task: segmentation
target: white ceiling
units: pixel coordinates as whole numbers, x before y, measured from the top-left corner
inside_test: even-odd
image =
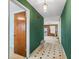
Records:
[[[47,12],[45,13],[43,9],[43,6],[44,0],[27,0],[39,13],[44,17],[51,17],[60,16],[64,7],[66,0],[47,0],[48,8]]]

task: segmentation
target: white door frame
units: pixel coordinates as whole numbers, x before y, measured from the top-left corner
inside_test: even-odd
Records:
[[[60,44],[61,42],[61,17],[59,17],[59,34],[60,32],[59,36]]]
[[[16,0],[9,0],[14,3],[15,3],[15,4],[23,9],[24,9],[24,10],[13,12],[15,13],[23,11],[26,11],[26,17],[27,21],[26,22],[27,26],[26,24],[27,28],[26,26],[27,31],[26,32],[27,35],[26,38],[27,36],[26,41],[26,49],[27,47],[26,51],[27,59],[30,55],[30,10],[26,7]],[[25,59],[26,59],[26,58],[25,57]]]

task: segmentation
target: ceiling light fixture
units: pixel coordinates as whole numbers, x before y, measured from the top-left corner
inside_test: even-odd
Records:
[[[47,2],[48,1],[44,0],[44,5],[43,6],[44,12],[47,12],[47,6],[48,8]]]

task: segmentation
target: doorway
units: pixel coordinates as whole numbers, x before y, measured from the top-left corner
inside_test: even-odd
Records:
[[[58,24],[47,24],[49,25],[44,25],[44,29],[47,29],[45,31],[47,35],[48,36],[52,36],[57,37],[58,35]]]
[[[30,33],[29,35],[30,31],[30,10],[25,7],[19,2],[15,0],[10,0],[10,13],[9,11],[10,16],[10,20],[9,23],[10,21],[9,27],[10,25],[9,30],[10,28],[9,37],[9,58],[12,59],[18,59],[16,58],[21,59],[25,59],[29,57],[30,53],[29,54],[30,50]]]

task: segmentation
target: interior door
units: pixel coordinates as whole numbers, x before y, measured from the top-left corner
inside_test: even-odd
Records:
[[[18,12],[20,13],[15,13],[14,16],[14,53],[15,53],[22,56],[26,57],[26,24],[27,26],[26,21],[26,12]]]

